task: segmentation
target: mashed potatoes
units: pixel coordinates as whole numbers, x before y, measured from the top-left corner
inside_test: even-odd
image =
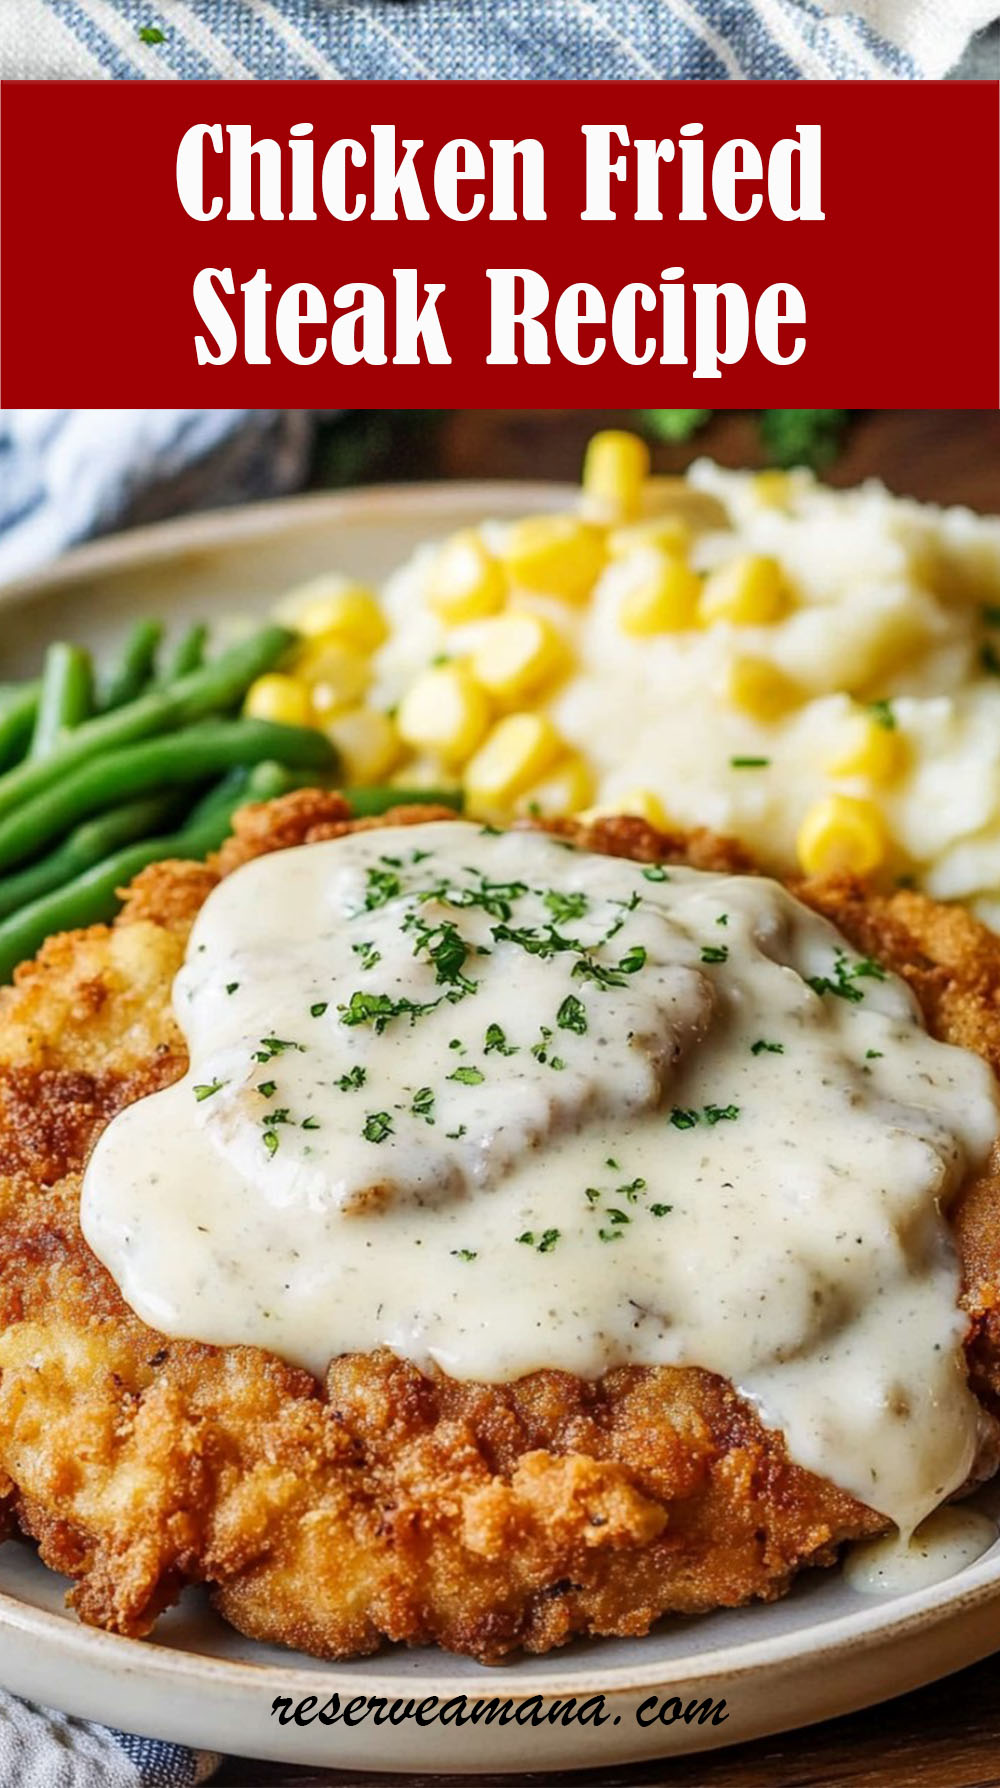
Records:
[[[936,896],[968,900],[1000,925],[1000,520],[895,498],[874,482],[849,493],[826,489],[808,473],[733,473],[700,461],[684,480],[641,479],[641,445],[613,437],[627,473],[618,495],[606,475],[586,478],[580,515],[491,524],[422,550],[390,579],[381,597],[389,635],[370,657],[371,683],[364,705],[385,744],[386,712],[396,731],[390,750],[399,782],[462,782],[470,809],[486,817],[598,807],[642,812],[655,821],[707,826],[742,837],[770,870],[854,868],[913,878]]]

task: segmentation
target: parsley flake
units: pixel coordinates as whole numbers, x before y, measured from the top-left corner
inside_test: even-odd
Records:
[[[383,1111],[368,1114],[362,1130],[362,1135],[364,1139],[374,1144],[380,1144],[393,1134],[393,1125],[389,1113]]]
[[[196,1101],[201,1102],[211,1097],[225,1086],[227,1082],[217,1079],[211,1082],[195,1085],[193,1089]]]
[[[557,1015],[557,1024],[559,1028],[582,1035],[586,1033],[588,1028],[586,1009],[582,1001],[572,994],[566,996],[559,1008]]]
[[[473,1066],[461,1066],[447,1077],[449,1081],[454,1081],[467,1086],[477,1085],[483,1083],[485,1077],[481,1070]]]

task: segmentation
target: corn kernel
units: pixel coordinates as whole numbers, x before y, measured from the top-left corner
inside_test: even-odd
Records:
[[[806,875],[820,875],[844,872],[868,874],[885,862],[888,846],[884,821],[878,808],[871,802],[840,794],[832,794],[819,801],[807,812],[799,830],[796,848],[799,862]]]
[[[243,712],[249,718],[298,726],[311,724],[313,717],[309,688],[295,676],[272,672],[258,677],[248,690],[244,703]]]
[[[845,729],[845,744],[825,764],[826,773],[836,777],[865,777],[877,783],[888,783],[899,773],[906,758],[905,744],[896,728],[884,725],[872,715],[860,714],[852,717]]]
[[[612,561],[627,558],[637,551],[648,549],[672,555],[684,556],[691,541],[691,529],[682,516],[665,516],[655,520],[641,521],[611,530],[607,537],[607,552]]]
[[[510,612],[486,623],[481,632],[478,645],[470,660],[474,676],[500,700],[520,699],[536,690],[562,668],[566,655],[566,648],[559,631],[546,617],[524,610]]]
[[[749,554],[733,559],[710,573],[703,586],[699,608],[700,617],[705,624],[724,621],[740,625],[759,625],[774,622],[788,607],[788,596],[781,569],[776,560],[766,555]]]
[[[447,763],[461,764],[476,748],[489,725],[490,709],[485,692],[470,672],[461,665],[455,663],[430,668],[419,677],[401,701],[397,716],[397,729],[404,741],[417,750],[433,754]]]
[[[577,754],[569,754],[558,761],[542,779],[530,785],[516,801],[516,811],[521,814],[536,814],[542,817],[552,817],[578,813],[593,796],[593,779],[590,769],[582,757]]]
[[[650,452],[640,437],[624,431],[606,430],[594,435],[588,444],[584,459],[582,482],[585,513],[595,521],[610,522],[628,521],[639,515],[643,483],[650,470]]]
[[[773,468],[758,472],[753,479],[753,492],[761,507],[780,509],[786,508],[791,491],[791,481],[787,471]]]
[[[497,722],[480,748],[467,764],[463,781],[467,798],[474,809],[489,809],[510,800],[540,778],[559,755],[562,746],[558,733],[547,716],[524,711],[509,715]]]
[[[388,715],[372,708],[358,707],[337,714],[323,729],[339,753],[346,780],[360,784],[378,782],[394,767],[400,755],[401,745],[396,729]]]
[[[445,543],[432,562],[427,576],[426,593],[429,604],[444,622],[457,624],[495,614],[504,604],[507,592],[506,580],[502,568],[475,531],[470,529],[457,534]]]
[[[580,815],[583,820],[591,822],[599,819],[617,817],[622,815],[640,818],[660,830],[670,829],[670,821],[662,802],[655,792],[645,787],[635,787],[601,804],[590,808]]]
[[[604,564],[605,551],[602,533],[598,528],[569,515],[530,516],[514,524],[502,556],[511,579],[525,588],[558,597],[571,602],[582,602],[589,593]]]
[[[347,577],[331,575],[315,579],[295,590],[279,604],[276,614],[308,639],[327,634],[337,634],[344,642],[364,651],[373,651],[388,637],[388,628],[376,595],[368,586]]]
[[[297,663],[298,674],[309,686],[313,706],[319,715],[328,716],[355,705],[363,699],[371,678],[368,658],[343,642],[338,634],[326,634],[310,641],[300,654]]]
[[[768,660],[747,656],[734,658],[727,667],[724,694],[732,704],[753,717],[765,721],[778,719],[803,701],[804,693],[798,685],[780,669]]]
[[[624,631],[633,635],[648,635],[691,628],[695,623],[700,584],[699,578],[681,558],[664,556],[660,564],[652,574],[625,594],[619,610],[619,622]]]

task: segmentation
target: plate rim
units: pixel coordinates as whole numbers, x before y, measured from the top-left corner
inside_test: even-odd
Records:
[[[550,503],[578,502],[579,488],[564,481],[515,479],[452,480],[444,479],[373,484],[346,491],[313,491],[197,511],[114,531],[73,546],[54,559],[13,578],[0,581],[0,606],[55,594],[77,582],[134,565],[152,565],[180,555],[236,548],[266,534],[280,534],[304,520],[317,525],[343,517],[362,519],[385,506],[406,514],[433,515],[435,511],[480,506],[484,518],[500,509],[507,511],[536,506],[543,494]]]
[[[738,1679],[766,1667],[780,1670],[806,1655],[813,1661],[840,1653],[847,1643],[856,1651],[874,1649],[1000,1601],[1000,1537],[983,1558],[951,1578],[899,1597],[859,1599],[859,1608],[778,1634],[744,1640],[680,1658],[637,1664],[581,1666],[579,1674],[556,1675],[505,1689],[512,1701],[584,1693],[625,1693],[669,1682],[679,1685],[712,1674]],[[303,1672],[297,1651],[288,1647],[288,1665],[269,1657],[264,1663],[185,1650],[153,1639],[148,1642],[87,1625],[72,1614],[40,1608],[4,1590],[0,1591],[0,1625],[63,1649],[106,1650],[119,1661],[144,1658],[156,1675],[192,1674],[211,1677],[219,1687],[236,1688],[251,1675],[279,1674],[284,1689],[300,1683],[304,1694],[315,1688],[318,1674],[355,1670],[343,1685],[359,1692],[363,1672],[366,1692],[398,1698],[410,1692],[403,1680],[378,1674],[378,1652],[369,1658],[317,1660]],[[450,1677],[435,1672],[432,1689],[441,1697],[468,1695],[473,1676]],[[506,1681],[518,1667],[516,1660],[509,1664],[482,1667],[483,1693]],[[416,1646],[411,1654],[442,1660],[446,1669],[450,1653]],[[655,1642],[655,1630],[634,1643]],[[13,1534],[4,1544],[29,1544]],[[559,1650],[547,1654],[555,1661],[566,1655]],[[696,1622],[698,1616],[675,1617]]]

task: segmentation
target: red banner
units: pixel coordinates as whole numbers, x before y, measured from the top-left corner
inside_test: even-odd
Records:
[[[998,90],[991,83],[163,83],[6,83],[0,123],[3,401],[11,406],[552,407],[702,406],[994,407],[998,400],[1000,213]]]

